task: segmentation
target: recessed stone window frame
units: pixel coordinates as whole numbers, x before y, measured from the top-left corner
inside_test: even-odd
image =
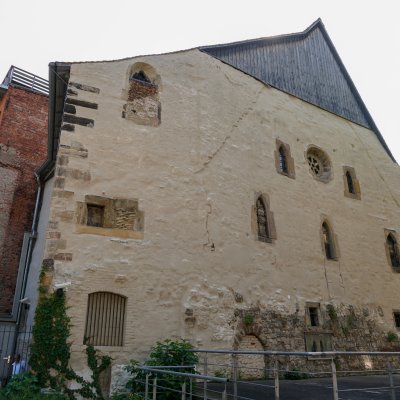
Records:
[[[329,332],[313,332],[307,331],[309,332],[305,332],[305,350],[308,352],[325,352],[333,350],[332,341],[333,334]],[[321,357],[316,356],[307,359],[311,360],[316,359],[321,359]]]
[[[161,80],[154,67],[149,64],[142,62],[137,62],[128,68],[127,75],[127,85],[123,92],[123,97],[127,102],[123,105],[122,118],[135,122],[136,124],[156,127],[161,124],[161,104],[160,100]]]
[[[276,139],[276,150],[274,151],[276,171],[280,174],[288,177],[295,180],[295,171],[294,160],[291,154],[290,148],[289,144],[285,143],[278,139]]]
[[[385,239],[385,250],[389,266],[391,267],[393,272],[400,273],[400,253],[398,233],[394,230],[390,229],[384,229]]]
[[[274,213],[270,209],[270,203],[268,195],[258,192],[254,195],[254,203],[252,209],[251,215],[251,219],[252,231],[254,235],[256,240],[267,243],[273,243],[277,239],[277,235],[275,223],[274,218]]]
[[[347,166],[343,166],[343,172],[344,192],[344,196],[350,198],[354,199],[361,200],[361,192],[360,185],[359,181],[356,176],[355,170],[353,167]]]
[[[338,240],[337,236],[334,232],[332,224],[326,215],[322,215],[321,218],[320,229],[320,233],[321,245],[322,251],[326,260],[331,261],[338,261],[340,256],[339,249]]]
[[[144,213],[139,208],[137,199],[111,198],[94,195],[86,195],[84,202],[77,202],[76,209],[76,225],[75,229],[77,233],[85,233],[105,236],[126,238],[139,239],[143,239],[144,235]],[[91,213],[94,214],[98,211],[102,213],[101,218],[96,215],[95,222],[91,221]],[[101,224],[95,223],[101,220]]]
[[[104,205],[92,204],[87,204],[87,221],[86,225],[90,226],[99,227],[103,227],[104,223]]]
[[[394,325],[397,330],[400,330],[400,311],[399,309],[395,309],[394,311],[393,309],[393,319]]]
[[[333,179],[333,171],[331,161],[328,155],[325,151],[318,147],[311,144],[307,149],[305,153],[305,158],[308,165],[310,174],[317,180],[324,183],[327,183]]]
[[[322,324],[322,317],[320,307],[320,303],[318,302],[307,302],[305,308],[305,312],[306,326],[312,329],[315,328],[320,327]]]

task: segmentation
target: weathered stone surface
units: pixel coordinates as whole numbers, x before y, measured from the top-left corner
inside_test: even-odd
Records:
[[[100,93],[100,89],[92,86],[87,85],[80,83],[70,81],[69,84],[69,85],[78,89],[81,90],[98,94]],[[74,93],[76,93],[75,91]]]
[[[82,107],[94,109],[98,109],[98,104],[96,103],[86,101],[74,98],[69,98],[69,96],[66,100],[66,103],[69,104],[76,105]]]
[[[137,199],[146,217],[141,239],[114,237],[111,230],[77,224],[72,211],[67,219],[54,211],[61,199],[53,198],[51,220],[57,220],[72,260],[56,270],[58,281],[73,280],[67,292],[68,311],[72,319],[73,361],[83,364],[85,360],[82,348],[88,294],[106,290],[128,297],[124,347],[108,349],[116,364],[125,364],[131,358],[144,359],[156,340],[181,337],[189,338],[196,347],[230,349],[244,347],[243,337],[254,335],[266,350],[305,350],[305,333],[330,335],[333,349],[378,349],[386,347],[385,334],[394,328],[392,311],[397,308],[398,278],[388,264],[384,246],[384,228],[400,226],[400,178],[398,166],[392,162],[371,131],[263,84],[196,50],[173,54],[107,63],[72,64],[71,79],[97,88],[100,75],[103,97],[87,92],[88,100],[99,103],[95,130],[77,129],[73,136],[85,150],[62,143],[60,152],[70,157],[68,168],[91,172],[90,182],[66,177],[66,188],[75,194],[64,210],[76,210],[88,195],[112,199]],[[151,64],[163,80],[159,90],[163,113],[162,126],[140,125],[119,117],[128,97],[130,68],[136,61]],[[275,221],[277,238],[269,244],[255,239],[252,228],[252,212],[256,193],[267,193]],[[331,159],[332,179],[327,183],[318,181],[311,175],[305,156],[309,145],[321,147]],[[320,236],[322,213],[331,219],[340,249],[338,261],[326,259]],[[277,139],[289,145],[294,165],[293,180],[277,172],[275,155]],[[361,201],[343,195],[343,165],[354,167],[362,189]],[[321,325],[314,328],[307,325],[306,306],[310,302],[320,305]],[[316,368],[321,362],[280,359],[281,366]],[[333,323],[326,311],[327,304],[334,305],[338,315],[337,323]],[[351,361],[357,366],[364,360]],[[122,274],[127,280],[115,279]]]
[[[64,114],[63,117],[63,121],[70,124],[76,124],[92,128],[94,125],[94,120],[89,118],[76,116],[72,114]]]

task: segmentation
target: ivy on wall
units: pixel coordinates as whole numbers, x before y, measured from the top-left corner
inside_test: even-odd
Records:
[[[86,380],[77,374],[69,365],[71,353],[68,341],[70,334],[70,320],[68,316],[64,293],[59,290],[46,296],[42,295],[36,310],[33,332],[33,341],[29,363],[41,387],[47,387],[66,394],[70,400],[75,399],[77,394],[86,399],[103,400],[100,385],[100,375],[111,363],[111,356],[99,356],[96,349],[91,346],[86,346],[87,363],[92,372],[90,381]],[[80,386],[75,389],[69,388],[74,381]]]

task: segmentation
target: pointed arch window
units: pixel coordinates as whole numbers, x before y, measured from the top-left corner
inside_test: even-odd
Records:
[[[338,254],[335,235],[334,234],[331,227],[330,226],[326,220],[322,222],[321,231],[321,232],[324,251],[326,259],[331,260],[337,260],[338,258]]]
[[[255,213],[255,217],[257,229],[257,236],[258,240],[266,242],[272,242],[272,240],[277,238],[275,226],[273,213],[269,210],[269,206],[266,200],[263,195],[258,195],[256,199],[256,203],[254,209]]]
[[[326,222],[325,221],[322,225],[322,231],[324,244],[325,254],[327,259],[333,259],[332,239],[330,230]]]
[[[127,85],[124,91],[127,102],[123,105],[122,118],[132,121],[140,125],[157,126],[161,124],[161,106],[160,97],[161,79],[154,68],[150,64],[139,62],[134,64],[129,68]]]
[[[347,197],[360,200],[361,198],[360,184],[356,176],[355,170],[353,167],[345,166],[343,168],[344,191],[344,195]]]
[[[277,172],[288,177],[293,179],[295,178],[294,161],[291,155],[290,150],[290,146],[276,138],[275,162]]]
[[[281,145],[279,148],[279,166],[280,172],[285,173],[289,172],[288,171],[287,166],[286,153],[284,147]]]
[[[264,240],[270,237],[269,236],[269,235],[267,219],[266,208],[263,200],[261,196],[257,199],[257,201],[256,205],[257,215],[258,235],[260,240]]]
[[[148,77],[143,70],[141,70],[132,74],[131,79],[133,79],[142,82],[150,84],[152,84],[151,80]]]
[[[386,245],[389,257],[390,263],[393,268],[399,269],[400,267],[400,257],[398,245],[397,241],[393,234],[394,233],[388,233],[386,241]]]
[[[346,174],[347,186],[349,193],[354,194],[355,194],[353,179],[349,171],[347,171]]]

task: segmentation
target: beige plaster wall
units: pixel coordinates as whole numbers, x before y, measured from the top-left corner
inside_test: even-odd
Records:
[[[72,64],[70,81],[100,88],[99,94],[77,90],[79,98],[98,103],[98,110],[77,107],[78,116],[94,119],[93,128],[76,125],[75,132],[62,132],[60,155],[68,156],[68,168],[80,170],[86,178],[65,177],[60,188],[56,186],[51,208],[51,221],[61,236],[47,246],[54,251],[60,245],[66,260],[55,260],[54,285],[70,281],[66,294],[73,325],[72,332],[74,359],[78,366],[81,359],[88,293],[96,291],[111,291],[128,297],[124,348],[101,348],[114,357],[117,364],[126,362],[132,357],[143,358],[154,341],[174,337],[187,337],[196,347],[232,349],[238,321],[234,310],[256,307],[262,310],[272,309],[284,314],[304,310],[306,301],[383,308],[383,316],[375,315],[383,330],[394,330],[392,310],[400,307],[398,295],[400,275],[391,271],[385,252],[384,228],[400,229],[400,170],[387,155],[373,132],[264,84],[196,50],[177,53],[108,62]],[[78,232],[75,220],[76,202],[82,202],[87,194],[109,197],[136,198],[145,217],[143,239],[123,239]],[[161,125],[143,126],[121,117],[128,87],[128,73],[135,62],[149,63],[160,77]],[[267,243],[257,241],[251,228],[251,210],[258,192],[268,195],[277,230],[277,240]],[[333,179],[326,184],[313,179],[305,159],[305,151],[310,144],[321,147],[332,160]],[[328,217],[337,236],[340,252],[339,261],[326,260],[319,237],[322,214]],[[277,173],[275,165],[276,138],[289,144],[295,167],[295,180]],[[354,167],[361,187],[361,201],[344,196],[343,165]]]

